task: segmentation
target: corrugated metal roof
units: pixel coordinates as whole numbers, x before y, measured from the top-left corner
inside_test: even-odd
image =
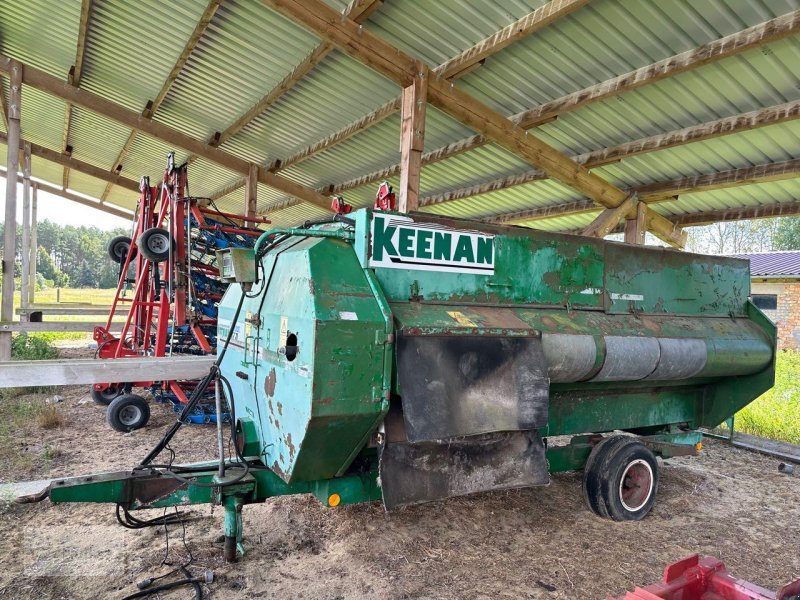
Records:
[[[750,262],[750,269],[751,277],[774,277],[779,276],[800,277],[800,251],[777,251],[773,252],[742,254],[733,255],[739,258],[748,259]]]
[[[797,9],[797,0],[666,0],[644,2],[594,0],[585,7],[488,58],[484,65],[457,81],[458,86],[504,114],[511,115]],[[569,155],[578,154],[800,98],[800,39],[795,36],[566,113],[535,130],[535,135]],[[320,43],[313,35],[268,9],[259,0],[227,0],[220,6],[154,118],[186,134],[203,140],[227,128],[280,81]],[[81,86],[139,113],[157,95],[208,3],[203,1],[165,5],[157,0],[95,0],[92,5]],[[221,149],[246,160],[266,163],[288,156],[351,123],[398,95],[399,87],[335,50],[296,86],[224,144]],[[433,67],[544,4],[545,0],[394,0],[382,3],[363,26]],[[800,157],[800,120],[629,158],[594,171],[623,188]],[[75,58],[81,3],[28,0],[0,3],[0,52],[64,79]],[[399,117],[395,115],[330,149],[280,172],[285,177],[316,188],[341,183],[399,162]],[[498,146],[490,145],[425,167],[420,187],[423,195],[437,194],[531,169],[530,165]],[[581,199],[575,192],[555,181],[536,182],[428,207],[427,211],[458,217],[482,218]],[[799,179],[687,195],[653,207],[667,216],[724,208],[737,208],[798,200]],[[69,138],[75,158],[110,171],[131,130],[82,108],[74,108]],[[23,135],[35,143],[61,152],[65,102],[27,87],[23,88]],[[159,181],[167,152],[174,149],[179,160],[188,159],[188,153],[140,133],[123,163],[123,175],[136,180],[144,173]],[[207,197],[240,179],[241,175],[199,158],[190,167],[191,193]],[[443,113],[428,108],[426,152],[471,135],[470,130]],[[280,225],[318,216],[320,209],[301,203],[270,215]],[[592,213],[530,222],[547,229],[577,229],[592,219]],[[102,194],[106,183],[72,172],[69,187],[88,196]],[[259,185],[259,211],[284,204],[285,194]],[[34,175],[60,186],[62,168],[34,161]],[[347,200],[358,207],[371,202],[376,185],[346,191]],[[107,202],[131,207],[136,195],[113,186]],[[237,209],[243,204],[242,188],[220,199],[220,208]],[[328,0],[341,11],[347,0]]]

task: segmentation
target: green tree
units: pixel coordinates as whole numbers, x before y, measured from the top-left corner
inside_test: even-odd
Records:
[[[779,219],[773,239],[773,247],[777,250],[800,250],[800,217],[795,216],[791,217],[786,217]]]

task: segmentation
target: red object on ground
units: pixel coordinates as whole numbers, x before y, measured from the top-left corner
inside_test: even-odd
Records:
[[[386,182],[382,182],[376,195],[374,207],[375,210],[386,211],[396,211],[396,197],[392,190],[392,187]]]
[[[665,568],[663,581],[627,593],[615,600],[800,600],[800,578],[784,586],[776,593],[735,577],[729,574],[724,563],[718,559],[709,556],[701,557],[696,554],[669,565]]]

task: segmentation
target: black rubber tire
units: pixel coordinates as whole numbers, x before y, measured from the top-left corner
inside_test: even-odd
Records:
[[[613,449],[616,445],[630,438],[619,435],[614,435],[605,438],[593,447],[584,469],[583,476],[583,483],[582,487],[584,500],[589,509],[600,517],[608,518],[609,516],[601,499],[601,490],[600,486],[601,474],[597,466],[603,459],[609,451]]]
[[[96,404],[107,406],[116,398],[124,393],[124,387],[120,384],[110,384],[104,391],[98,391],[93,388],[90,391],[91,397]]]
[[[584,474],[584,496],[591,509],[600,516],[619,521],[634,521],[643,519],[651,510],[657,493],[659,474],[656,458],[652,451],[636,438],[625,436],[614,436],[603,441],[603,447],[597,446],[598,453],[593,461],[588,461]],[[646,488],[643,497],[637,499],[637,504],[628,507],[622,496],[623,488],[623,478],[629,477],[631,469],[636,469],[644,478]]]
[[[139,250],[146,259],[153,262],[158,263],[168,260],[170,249],[170,243],[173,251],[175,247],[175,243],[168,231],[162,228],[154,228],[146,229],[139,237],[137,243]]]
[[[125,260],[127,255],[131,250],[132,242],[130,237],[122,235],[123,236],[116,236],[109,241],[107,248],[110,257],[115,263],[122,264]],[[134,253],[132,257],[135,256],[136,250],[134,247],[133,251]]]
[[[144,427],[148,422],[150,415],[150,409],[148,404],[143,397],[136,394],[124,394],[119,396],[109,404],[106,415],[107,421],[112,428],[117,431],[126,433]]]

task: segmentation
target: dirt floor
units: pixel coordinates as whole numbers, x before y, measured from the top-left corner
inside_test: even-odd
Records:
[[[800,477],[779,474],[776,460],[709,441],[700,457],[675,459],[663,464],[658,500],[651,514],[640,523],[615,523],[595,517],[583,506],[580,474],[556,474],[548,488],[485,494],[415,507],[387,515],[378,503],[334,509],[323,508],[312,497],[287,497],[244,508],[247,555],[236,565],[223,564],[217,539],[221,532],[221,511],[205,507],[187,509],[185,541],[194,556],[193,574],[212,568],[217,580],[205,588],[207,597],[232,599],[270,598],[346,599],[355,598],[571,598],[603,598],[660,579],[665,564],[697,552],[723,558],[733,574],[774,590],[800,572]],[[136,591],[135,582],[170,570],[160,565],[166,549],[163,527],[130,531],[117,525],[111,505],[54,505],[47,501],[34,505],[0,507],[0,598],[119,598]],[[58,409],[66,422],[59,428],[34,430],[35,443],[19,434],[27,452],[48,445],[53,458],[16,474],[0,463],[0,481],[47,478],[129,468],[144,456],[175,416],[167,406],[155,405],[149,427],[131,434],[119,434],[106,427],[103,408],[88,401],[85,388],[63,388]],[[206,426],[184,427],[173,444],[181,463],[214,456],[214,429]],[[178,564],[187,556],[180,526],[169,529],[169,556]],[[164,598],[193,598],[192,588],[182,588],[160,596]]]

